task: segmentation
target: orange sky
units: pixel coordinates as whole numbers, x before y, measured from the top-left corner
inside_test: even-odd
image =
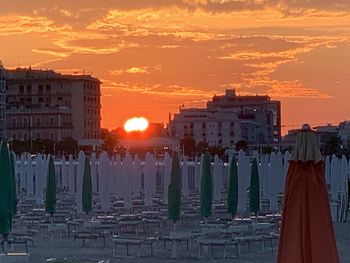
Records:
[[[94,75],[102,80],[102,126],[109,128],[121,126],[128,117],[143,115],[153,122],[167,122],[169,112],[175,113],[183,103],[185,107],[204,106],[214,93],[221,94],[227,88],[234,87],[240,94],[267,94],[282,101],[282,120],[284,131],[297,127],[306,122],[313,124],[334,123],[350,118],[348,103],[350,99],[350,2],[346,0],[248,0],[155,0],[55,1],[29,1],[13,0],[1,5],[0,14],[0,58],[6,67],[29,66],[33,68],[52,69],[65,73],[84,72]]]

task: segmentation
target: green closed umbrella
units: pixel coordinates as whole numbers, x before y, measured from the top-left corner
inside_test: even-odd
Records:
[[[250,186],[250,211],[256,215],[260,210],[260,189],[259,178],[257,161],[254,157],[254,159],[252,165],[251,175]]]
[[[91,212],[92,208],[92,184],[91,173],[90,162],[88,158],[86,156],[85,160],[83,177],[82,184],[82,208],[85,213],[88,214]]]
[[[6,141],[2,140],[0,148],[0,232],[3,236],[4,240],[7,240],[7,237],[10,232],[12,227],[13,207],[13,203],[12,198],[13,200],[12,185],[12,177],[11,170],[10,157]]]
[[[180,166],[179,162],[178,153],[176,152],[175,151],[172,162],[171,175],[171,180],[170,184],[168,188],[168,219],[174,221],[174,224],[179,220],[180,216],[181,193],[181,183]]]
[[[204,155],[202,167],[201,185],[200,194],[200,196],[201,216],[207,218],[212,215],[212,210],[213,188],[213,181],[211,169],[211,161],[209,153],[205,153]]]
[[[236,158],[233,156],[231,161],[229,173],[228,184],[227,204],[227,212],[231,214],[234,219],[234,217],[237,211],[238,201],[238,180],[237,167]]]
[[[53,215],[55,211],[56,201],[56,185],[55,170],[53,158],[51,155],[49,156],[48,165],[47,181],[46,188],[46,196],[45,201],[46,209],[46,213]]]

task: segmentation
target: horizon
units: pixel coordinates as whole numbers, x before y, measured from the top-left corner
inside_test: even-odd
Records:
[[[350,76],[348,72],[350,47],[349,3],[340,0],[330,3],[311,1],[305,3],[301,1],[274,3],[267,1],[255,1],[248,3],[233,1],[218,2],[214,1],[128,1],[108,1],[102,4],[97,1],[43,3],[37,0],[26,3],[11,0],[0,12],[0,36],[3,47],[0,52],[0,58],[6,68],[29,67],[36,69],[51,69],[58,72],[71,74],[78,72],[93,75],[102,81],[101,89],[102,117],[101,126],[110,130],[122,127],[127,119],[141,115],[154,123],[168,123],[168,113],[177,113],[180,105],[187,107],[204,107],[214,94],[221,95],[229,88],[235,88],[238,94],[266,94],[275,100],[280,100],[282,105],[282,135],[286,134],[288,130],[301,127],[305,122],[313,126],[335,124],[350,118],[347,108],[349,93]]]

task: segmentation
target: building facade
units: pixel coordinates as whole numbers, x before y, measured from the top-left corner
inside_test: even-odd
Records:
[[[250,123],[249,127],[253,122],[260,127],[255,127],[258,131],[262,129],[268,129],[264,132],[267,136],[266,141],[260,143],[278,145],[281,139],[281,106],[280,101],[271,100],[269,96],[265,95],[245,96],[238,96],[234,89],[226,90],[225,95],[219,96],[214,96],[212,101],[207,102],[207,109],[210,110],[231,109],[236,111],[240,111],[239,119],[243,122]],[[258,134],[257,136],[262,136]]]
[[[24,69],[18,68],[17,70],[6,70],[6,115],[7,137],[16,140],[51,139],[49,140],[59,141],[67,137],[71,137],[77,140],[80,145],[98,145],[100,138],[100,81],[88,75],[63,75],[50,70],[40,70]]]
[[[6,121],[5,117],[6,109],[6,85],[5,74],[5,70],[0,60],[0,139],[6,137]]]
[[[170,120],[168,127],[169,135],[180,140],[190,137],[194,139],[196,143],[205,142],[210,146],[217,146],[225,148],[233,148],[236,142],[240,140],[246,140],[252,149],[267,145],[278,145],[281,137],[280,102],[276,101],[271,101],[268,96],[237,96],[234,90],[227,90],[225,95],[221,96],[214,96],[212,101],[207,102],[207,108],[199,109],[180,109],[179,113],[175,114],[173,120]]]

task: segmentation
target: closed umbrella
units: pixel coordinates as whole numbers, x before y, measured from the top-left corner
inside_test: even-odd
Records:
[[[17,214],[17,199],[16,178],[16,174],[15,170],[16,164],[16,157],[14,153],[12,151],[10,154],[11,176],[12,176],[11,184],[12,183],[11,189],[12,197],[12,214],[15,215]]]
[[[53,158],[50,154],[49,158],[48,163],[46,191],[45,205],[46,207],[46,213],[53,215],[55,211],[56,205],[56,185],[55,170]]]
[[[168,191],[168,219],[173,221],[175,223],[174,224],[179,220],[180,216],[181,190],[181,180],[180,167],[178,153],[176,152],[175,151],[172,162],[171,175],[171,179]]]
[[[277,263],[315,262],[320,263],[339,263],[339,258],[337,250],[333,227],[329,204],[329,200],[326,185],[323,161],[316,138],[309,125],[304,125],[302,130],[298,132],[295,146],[291,158],[288,171],[284,193],[284,201],[277,259]]]
[[[91,170],[89,158],[85,157],[84,171],[83,175],[82,186],[82,208],[84,213],[88,214],[91,212],[92,208],[92,185]]]
[[[257,160],[254,158],[252,165],[251,175],[250,184],[250,211],[254,213],[256,216],[260,209],[260,187],[258,169]]]
[[[164,183],[163,187],[164,191],[164,201],[166,202],[168,199],[168,188],[170,183],[171,171],[171,158],[170,156],[166,151],[164,159]]]
[[[5,241],[7,240],[7,237],[11,230],[12,225],[13,209],[14,208],[12,188],[13,184],[12,181],[12,177],[10,159],[9,153],[6,141],[2,140],[1,144],[0,153],[0,210],[0,234],[2,234]]]
[[[203,158],[202,171],[201,183],[200,194],[200,198],[201,216],[207,218],[212,215],[212,211],[213,189],[213,180],[211,170],[211,161],[209,153],[205,153]]]
[[[183,156],[182,167],[182,192],[185,198],[188,198],[189,196],[189,187],[188,170],[188,161],[186,156]]]
[[[227,210],[232,216],[233,219],[237,211],[238,201],[238,181],[237,166],[236,159],[237,158],[233,157],[232,158],[229,169],[228,187],[227,202]]]
[[[341,161],[341,195],[340,206],[338,214],[338,221],[341,222],[346,222],[347,216],[349,197],[349,191],[348,187],[349,179],[348,181],[349,175],[349,164],[345,156],[343,154]]]

